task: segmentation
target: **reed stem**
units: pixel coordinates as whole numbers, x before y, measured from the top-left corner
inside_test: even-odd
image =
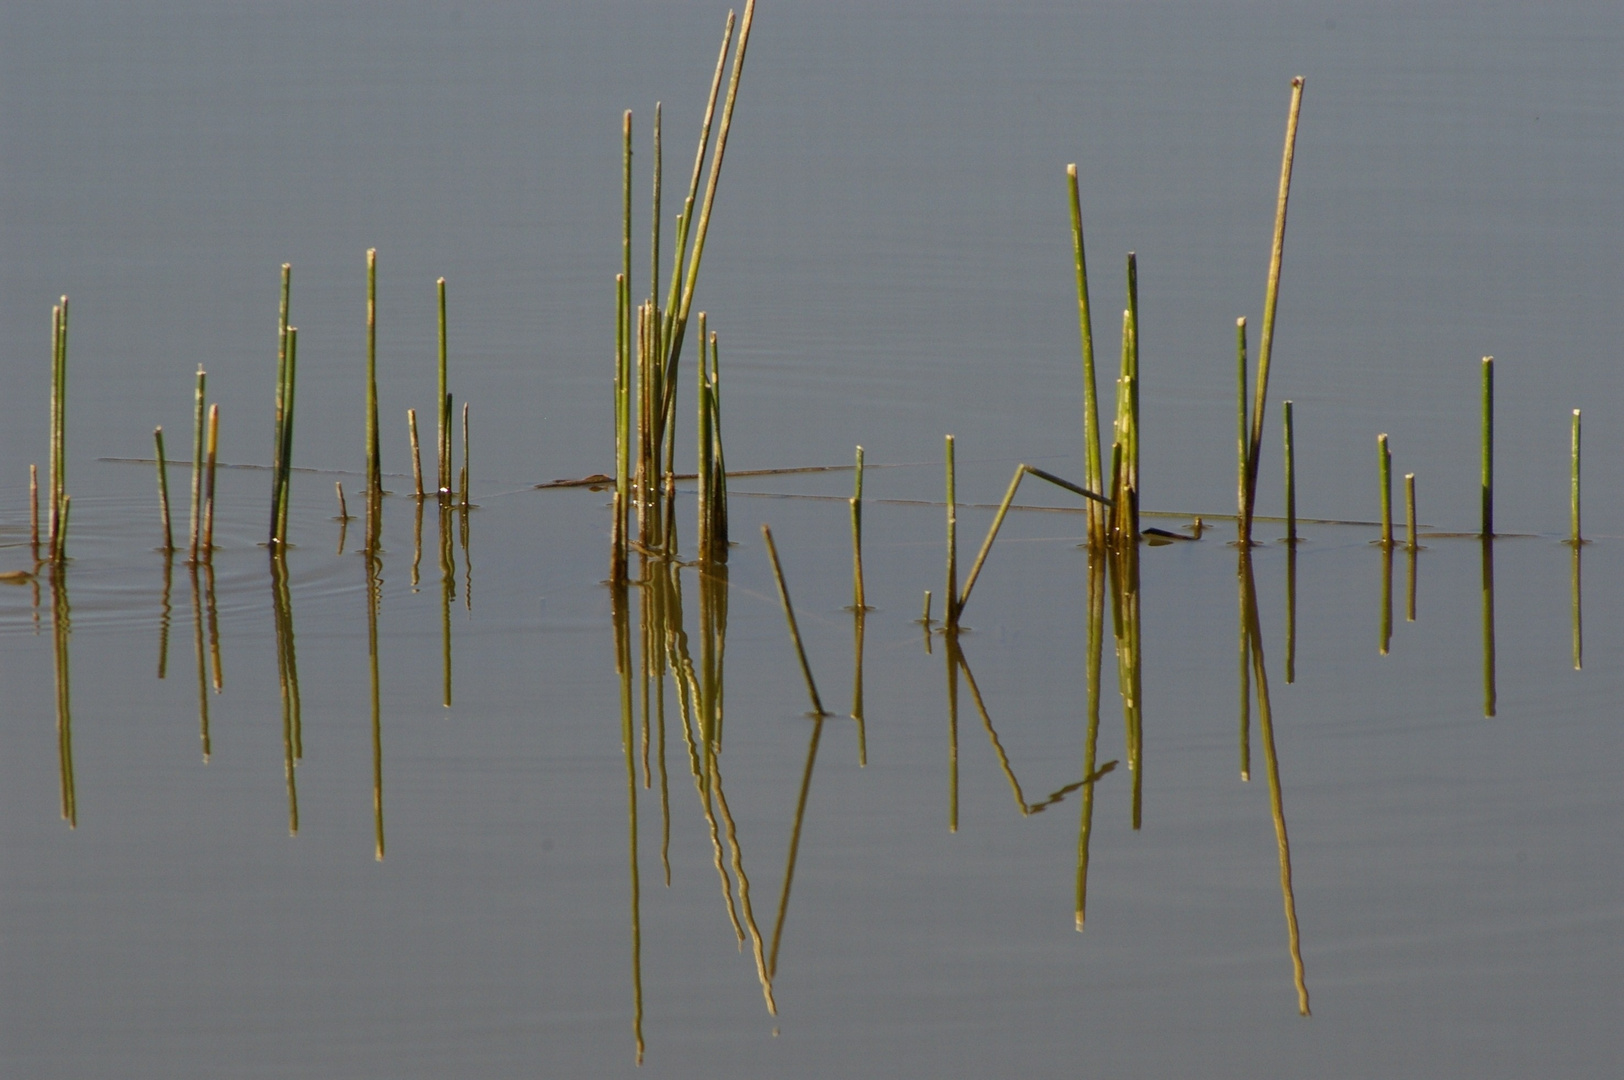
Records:
[[[1247,503],[1243,518],[1243,541],[1250,541],[1262,436],[1262,425],[1272,352],[1295,143],[1305,79],[1300,76],[1293,79],[1277,201],[1274,232],[1264,306],[1264,323],[1260,343],[1250,443]]]
[[[1080,206],[1077,165],[1073,163],[1067,166],[1067,178],[1070,207],[1083,375],[1085,463],[1085,485],[1096,491],[1102,489],[1100,436],[1090,308],[1088,292],[1084,236]],[[1103,542],[1104,520],[1100,511],[1092,505],[1089,509],[1089,542],[1095,547]]]
[[[462,450],[463,458],[460,473],[459,487],[460,495],[459,499],[461,508],[467,509],[470,505],[469,494],[469,467],[470,459],[469,406],[466,401],[462,408],[461,418],[462,422]]]
[[[956,546],[956,512],[955,441],[953,435],[946,435],[945,442],[946,529],[947,559],[943,626],[950,632],[957,630],[958,618],[957,600],[958,596]]]
[[[1284,463],[1286,493],[1287,543],[1292,544],[1297,543],[1295,487],[1293,404],[1288,400],[1283,402]]]
[[[820,719],[827,715],[821,703],[799,633],[790,598],[770,528],[764,523],[761,530],[769,554],[775,579],[797,655],[810,697],[814,715]]]
[[[1249,461],[1249,426],[1246,318],[1236,319],[1237,379],[1237,506],[1238,521],[1244,534],[1248,489]],[[1244,544],[1247,539],[1243,534],[1241,539]]]
[[[284,263],[281,269],[281,284],[278,325],[279,332],[273,430],[272,469],[273,485],[269,539],[272,545],[280,542],[280,520],[281,492],[284,480],[283,457],[285,442],[284,437],[289,346],[289,329],[291,286],[291,265]]]
[[[854,492],[851,502],[851,513],[854,566],[854,609],[861,614],[867,610],[862,557],[862,503],[864,451],[860,445],[855,448],[855,469]]]
[[[438,429],[438,490],[442,496],[448,493],[452,482],[451,467],[451,427],[452,421],[450,399],[447,389],[447,356],[448,352],[446,298],[446,280],[442,277],[436,280],[438,315],[438,398],[440,411]]]
[[[39,510],[38,469],[37,464],[31,463],[29,472],[30,478],[30,502],[31,548],[35,562],[38,563],[39,535]],[[167,510],[167,495],[164,497],[164,518],[167,532],[168,515]],[[160,477],[163,478],[163,472],[160,464]],[[161,451],[161,434],[160,437],[160,461],[162,456]],[[171,546],[165,550],[173,550]],[[157,430],[161,433],[161,427]],[[166,490],[166,480],[164,484]]]
[[[1377,439],[1381,518],[1381,545],[1385,548],[1391,548],[1393,544],[1390,471],[1391,465],[1387,434],[1378,434]]]
[[[1571,526],[1571,544],[1578,545],[1582,543],[1581,520],[1580,473],[1581,425],[1581,411],[1575,408],[1572,412],[1571,439],[1571,506],[1570,510]]]
[[[206,451],[206,463],[204,479],[202,556],[205,561],[212,563],[216,468],[217,460],[219,411],[217,404],[212,404],[209,411]]]
[[[161,523],[163,529],[165,553],[171,553],[174,549],[172,538],[171,520],[168,491],[166,459],[162,426],[157,426],[154,432]],[[37,513],[37,493],[35,477],[35,467],[31,465],[31,493],[34,502],[33,525],[34,545],[38,544]]]
[[[1415,481],[1415,474],[1409,473],[1404,476],[1405,484],[1406,514],[1407,549],[1412,552],[1418,550]]]
[[[202,486],[206,415],[206,372],[200,364],[196,377],[190,506],[190,530],[189,561],[194,563],[198,560],[202,523]]]
[[[369,249],[366,253],[367,288],[366,311],[366,454],[367,486],[372,491],[381,491],[381,464],[376,369],[376,249]]]
[[[424,494],[418,431],[415,409],[407,409],[409,436],[414,482],[414,494],[419,499],[424,498]]]
[[[1482,361],[1481,404],[1481,533],[1482,539],[1492,539],[1494,534],[1493,519],[1493,357],[1484,357]]]

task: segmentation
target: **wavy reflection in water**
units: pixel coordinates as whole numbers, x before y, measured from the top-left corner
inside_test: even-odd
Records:
[[[1572,651],[1573,668],[1577,671],[1582,669],[1583,650],[1581,594],[1581,545],[1577,542],[1572,545],[1570,568],[1571,593]]]
[[[55,668],[56,714],[58,736],[61,816],[74,829],[77,825],[76,790],[73,759],[71,705],[71,675],[69,651],[69,640],[71,633],[71,608],[67,589],[66,566],[61,560],[50,564],[49,581],[52,598],[52,622]]]
[[[860,607],[854,609],[854,656],[853,697],[850,717],[855,721],[859,767],[866,767],[866,724],[864,714],[864,684],[863,680],[866,609]]]
[[[297,761],[302,758],[302,731],[300,697],[288,573],[280,546],[274,546],[270,556],[274,624],[277,644],[284,753],[284,766],[288,799],[289,835],[298,835],[299,817],[295,769]]]
[[[1248,611],[1245,579],[1237,572],[1238,622],[1238,636],[1239,735],[1240,777],[1243,782],[1249,782],[1251,746],[1250,713],[1251,688],[1249,636],[1247,627]]]
[[[369,537],[374,541],[363,554],[366,564],[369,666],[371,697],[371,726],[373,761],[373,796],[375,843],[375,859],[381,862],[385,855],[385,841],[383,807],[383,781],[378,618],[382,589],[382,561],[377,553],[375,529],[369,525]]]
[[[1407,596],[1406,617],[1408,622],[1417,622],[1417,587],[1419,546],[1410,546],[1407,550],[1407,563],[1408,567],[1407,584]]]
[[[160,613],[160,635],[157,668],[157,678],[166,679],[170,628],[172,614],[171,595],[172,589],[173,549],[164,550],[164,563]]]
[[[1486,535],[1481,541],[1481,565],[1484,715],[1487,719],[1496,716],[1496,676],[1493,539]]]
[[[780,943],[786,919],[799,845],[815,762],[820,743],[825,716],[820,713],[815,716],[797,801],[777,915],[766,972],[768,977],[775,976]]]
[[[424,497],[420,492],[415,498],[415,508],[413,538],[413,556],[411,566],[411,586],[413,593],[418,591],[420,580],[419,574],[422,550],[422,540],[424,509]]]
[[[948,710],[948,764],[949,768],[948,815],[949,832],[956,833],[958,828],[959,792],[958,731],[959,650],[958,633],[954,627],[944,627],[944,657],[946,666]]]
[[[1284,814],[1279,764],[1274,737],[1271,706],[1250,551],[1243,548],[1240,555],[1238,574],[1241,580],[1246,611],[1246,620],[1243,633],[1252,662],[1252,673],[1257,697],[1260,739],[1264,750],[1272,813],[1278,849],[1282,898],[1288,933],[1288,945],[1293,967],[1300,1014],[1310,1016],[1309,998],[1300,944],[1300,938],[1293,886],[1289,839]]]

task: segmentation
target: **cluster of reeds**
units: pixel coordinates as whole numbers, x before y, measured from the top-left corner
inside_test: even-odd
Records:
[[[663,307],[659,293],[662,190],[660,106],[656,104],[653,127],[653,169],[649,285],[647,299],[633,309],[631,257],[632,189],[632,113],[623,116],[623,220],[622,269],[616,280],[616,329],[614,408],[616,441],[612,579],[625,580],[629,544],[627,514],[635,512],[640,548],[664,551],[672,546],[669,497],[674,488],[675,409],[680,357],[692,305],[754,14],[754,0],[747,0],[734,53],[732,69],[708,176],[704,172],[705,157],[735,25],[735,14],[729,13],[706,108],[692,174],[675,229],[675,248]],[[700,422],[711,430],[699,439],[700,470],[712,478],[701,480],[701,550],[704,557],[717,558],[726,546],[725,469],[719,486],[713,476],[721,457],[714,361],[705,362],[706,341],[701,333]],[[702,202],[699,191],[701,178],[707,179]]]

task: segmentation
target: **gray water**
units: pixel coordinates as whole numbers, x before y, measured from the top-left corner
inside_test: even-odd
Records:
[[[759,931],[774,934],[813,731],[818,737],[767,1011],[749,932],[737,941],[668,683],[665,814],[656,738],[643,788],[640,682],[634,681],[638,937],[604,493],[531,485],[610,469],[611,281],[619,266],[619,113],[635,110],[638,197],[634,292],[643,292],[649,119],[663,100],[668,194],[686,172],[725,9],[708,5],[7,6],[0,14],[0,333],[11,390],[0,403],[2,569],[28,569],[26,464],[44,459],[49,305],[73,297],[67,446],[74,518],[57,636],[49,576],[1,592],[0,1062],[20,1076],[609,1075],[657,1075],[1050,1075],[1605,1075],[1620,1051],[1619,654],[1624,645],[1617,419],[1624,21],[1613,7],[1143,6],[762,5],[756,23],[697,299],[722,337],[730,468],[842,465],[864,444],[866,477],[862,743],[856,723],[846,473],[735,482],[727,599],[725,789]],[[1474,540],[1425,537],[1408,621],[1408,556],[1394,553],[1388,651],[1382,654],[1382,558],[1369,527],[1306,524],[1295,567],[1294,682],[1286,683],[1288,551],[1273,543],[1253,553],[1309,1018],[1301,1017],[1256,706],[1248,782],[1239,775],[1236,552],[1227,527],[1142,554],[1143,744],[1132,771],[1109,639],[1095,780],[1085,932],[1074,929],[1081,789],[1034,814],[1028,808],[1083,778],[1089,563],[1077,514],[1012,514],[967,612],[961,644],[1009,774],[960,674],[953,734],[944,640],[916,625],[924,589],[943,589],[940,438],[957,435],[961,501],[995,504],[1017,461],[1081,476],[1080,393],[1063,167],[1078,162],[1097,325],[1112,329],[1126,251],[1139,255],[1145,504],[1169,531],[1233,506],[1233,319],[1259,319],[1290,77],[1306,76],[1270,405],[1295,400],[1301,514],[1343,520],[1375,517],[1374,434],[1386,431],[1434,532],[1476,529],[1478,358],[1497,356],[1497,527],[1493,556],[1493,666],[1485,664],[1483,550]],[[367,568],[352,521],[340,555],[334,478],[360,503],[364,261],[378,248],[384,470],[408,489],[404,411],[433,401],[434,278],[449,279],[452,390],[473,415],[473,501],[447,583],[431,501],[414,585],[414,501],[388,500],[378,581],[379,725],[372,725]],[[267,474],[223,471],[213,583],[175,562],[166,601],[150,467],[102,460],[145,457],[160,422],[183,459],[197,364],[222,408],[221,460],[264,463],[274,382],[277,266],[291,261],[301,358],[296,466],[294,499],[288,611],[278,613],[263,540]],[[1586,418],[1583,670],[1574,670],[1573,557],[1566,536],[1569,415]],[[756,525],[772,522],[829,720],[812,721]],[[296,633],[303,737],[290,811],[276,624],[289,613]],[[69,656],[73,816],[67,825],[54,663]],[[1270,412],[1259,507],[1279,512],[1278,412]],[[681,569],[686,631],[699,658],[700,579]],[[961,509],[961,547],[977,544],[991,512]],[[636,640],[646,587],[631,588],[625,632]],[[1066,505],[1066,496],[1023,486],[1022,502]],[[742,881],[719,837],[734,905]]]

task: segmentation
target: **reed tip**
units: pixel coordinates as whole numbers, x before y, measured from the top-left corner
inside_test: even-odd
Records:
[[[1494,360],[1493,356],[1484,356],[1482,359],[1482,363],[1486,365],[1492,365]]]
[[[1069,163],[1066,169],[1068,177],[1075,179],[1078,174],[1078,169],[1076,163]]]
[[[1299,75],[1294,77],[1292,80],[1292,87],[1301,89],[1305,83],[1305,77]]]
[[[1407,482],[1413,482],[1415,478],[1415,473],[1408,473],[1404,475]]]
[[[1576,418],[1580,417],[1581,413],[1580,409],[1576,408],[1572,410],[1572,415]]]
[[[1245,317],[1240,317],[1236,319],[1236,323],[1237,327],[1245,328],[1247,321]]]
[[[442,277],[437,278],[436,282],[437,286],[443,289],[446,283],[446,278]]]
[[[375,261],[377,252],[375,248],[369,248],[366,252],[366,256],[369,262]]]

